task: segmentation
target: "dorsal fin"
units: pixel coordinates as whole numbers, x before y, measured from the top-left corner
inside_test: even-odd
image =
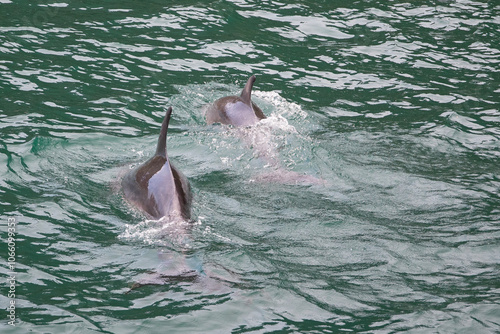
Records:
[[[245,103],[250,106],[251,106],[251,94],[253,85],[256,79],[255,75],[252,75],[248,80],[244,88],[241,93],[240,97],[243,101]]]
[[[166,141],[169,122],[171,115],[172,111],[172,107],[169,107],[163,120],[157,146],[156,155],[162,156],[166,158],[167,158],[166,147]]]

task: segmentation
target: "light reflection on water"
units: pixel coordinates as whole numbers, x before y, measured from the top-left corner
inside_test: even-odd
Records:
[[[1,165],[0,198],[5,215],[18,218],[18,326],[36,332],[133,332],[138,328],[159,331],[218,333],[267,332],[385,332],[389,331],[498,332],[500,321],[497,290],[500,207],[498,165],[500,134],[499,90],[498,7],[493,2],[381,3],[311,2],[275,4],[247,1],[171,4],[160,1],[129,4],[112,1],[105,4],[12,2],[0,0],[0,90]],[[164,111],[171,105],[174,110],[168,142],[169,156],[190,180],[194,192],[193,223],[186,238],[169,238],[170,232],[126,205],[119,192],[119,176],[152,155]],[[257,127],[243,131],[204,124],[203,106],[222,96],[239,92],[250,74],[257,75],[254,98],[269,119]],[[170,272],[171,266],[198,270],[201,278],[193,281],[162,281],[162,286],[146,286],[130,291],[134,283],[159,278],[153,273]],[[277,182],[276,171],[309,176],[326,181],[318,185]],[[3,323],[2,332],[16,331]]]

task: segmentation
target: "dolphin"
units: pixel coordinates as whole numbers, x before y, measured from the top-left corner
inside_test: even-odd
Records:
[[[241,96],[230,96],[222,97],[206,107],[205,114],[207,124],[219,123],[232,125],[238,128],[236,132],[240,137],[253,151],[255,156],[259,157],[266,163],[266,167],[272,167],[272,171],[259,175],[252,180],[266,183],[273,182],[287,184],[301,184],[320,185],[325,184],[324,180],[314,177],[287,170],[282,166],[279,160],[279,155],[272,142],[273,136],[270,128],[265,126],[258,129],[249,126],[254,125],[266,117],[262,111],[256,104],[251,101],[251,96],[253,85],[256,79],[254,74],[248,80],[240,95]]]
[[[190,185],[187,179],[170,161],[167,154],[166,146],[166,142],[168,127],[172,111],[171,106],[167,111],[162,124],[155,155],[147,161],[130,172],[122,179],[122,187],[125,199],[143,211],[149,216],[154,219],[159,219],[163,217],[170,219],[175,219],[180,218],[184,220],[190,220],[192,196]]]
[[[239,96],[227,96],[219,99],[209,106],[206,112],[206,118],[207,124],[219,123],[224,124],[230,124],[237,127],[241,127],[254,125],[262,119],[266,118],[262,111],[256,104],[251,101],[251,94],[253,85],[256,79],[255,75],[252,75],[248,80],[244,88]]]

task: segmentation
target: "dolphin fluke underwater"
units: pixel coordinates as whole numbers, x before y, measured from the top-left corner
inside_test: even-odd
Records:
[[[149,216],[154,219],[158,219],[165,217],[172,219],[180,218],[186,220],[190,219],[192,195],[189,183],[187,179],[170,161],[167,154],[167,147],[166,142],[169,123],[172,111],[171,106],[167,111],[162,123],[161,130],[158,140],[157,149],[155,155],[143,164],[130,172],[122,179],[122,187],[125,199],[143,211]]]
[[[218,123],[225,124],[229,124],[237,127],[254,125],[262,119],[266,118],[261,109],[251,100],[251,96],[253,85],[256,79],[255,75],[252,75],[248,80],[244,88],[239,96],[227,96],[219,99],[209,106],[206,112],[206,120],[208,124]]]

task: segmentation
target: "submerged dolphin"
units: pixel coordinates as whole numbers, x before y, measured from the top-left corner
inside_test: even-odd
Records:
[[[142,210],[154,219],[159,219],[163,217],[174,218],[190,219],[192,196],[189,183],[185,176],[176,168],[171,164],[167,155],[166,146],[166,140],[169,121],[171,116],[172,108],[170,107],[167,111],[162,124],[155,155],[150,159],[127,174],[122,181],[122,186],[125,199]]]
[[[236,126],[248,126],[253,125],[262,119],[266,118],[261,109],[256,104],[251,101],[251,91],[256,78],[253,74],[248,80],[240,96],[227,96],[219,99],[209,106],[206,112],[206,120],[208,124],[216,123],[229,124]]]
[[[316,184],[320,185],[325,183],[325,181],[312,176],[305,175],[292,171],[287,170],[280,164],[279,155],[274,146],[271,128],[267,126],[257,127],[249,127],[266,118],[262,111],[256,104],[251,101],[251,91],[256,78],[253,74],[248,80],[240,96],[227,96],[217,100],[207,107],[205,112],[207,124],[219,123],[232,125],[238,128],[236,132],[247,145],[252,148],[254,155],[262,159],[266,164],[270,171],[254,178],[255,181],[267,182],[274,182],[286,184]]]

